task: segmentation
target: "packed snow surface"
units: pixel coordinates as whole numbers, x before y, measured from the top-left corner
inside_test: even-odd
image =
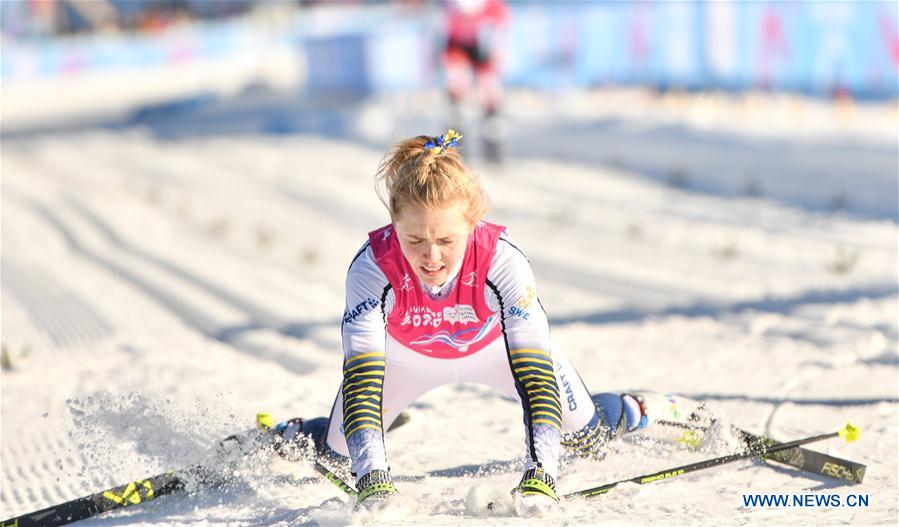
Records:
[[[479,162],[477,126],[462,126],[466,148],[493,201],[489,219],[505,226],[532,262],[552,332],[592,392],[650,389],[707,400],[719,414],[746,429],[785,440],[834,431],[849,421],[863,429],[859,442],[823,441],[812,448],[869,465],[865,483],[857,486],[748,460],[645,486],[627,484],[593,500],[569,501],[547,518],[519,518],[510,514],[508,492],[519,480],[524,437],[520,407],[501,394],[477,385],[444,386],[427,394],[409,409],[410,422],[387,436],[388,454],[401,496],[379,516],[356,513],[339,491],[304,464],[256,456],[234,469],[225,485],[172,496],[82,522],[86,525],[464,525],[895,524],[897,520],[897,254],[895,105],[843,106],[771,96],[657,96],[637,91],[563,95],[512,93],[507,106],[506,161],[500,168]],[[6,518],[196,462],[223,436],[252,427],[255,412],[266,411],[281,419],[328,414],[341,379],[340,329],[346,267],[370,231],[389,221],[370,179],[385,148],[395,139],[445,128],[437,92],[321,107],[283,96],[251,92],[238,98],[140,114],[128,124],[6,134],[2,148],[2,341],[6,365],[2,372],[1,517]],[[737,447],[722,438],[693,451],[635,436],[615,441],[603,462],[574,461],[561,468],[559,491],[568,492],[731,452]],[[807,493],[868,494],[867,508],[744,508],[743,493]]]

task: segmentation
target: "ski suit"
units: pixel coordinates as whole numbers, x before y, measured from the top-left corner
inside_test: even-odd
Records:
[[[349,267],[346,288],[346,309],[342,325],[344,372],[342,385],[324,429],[312,434],[318,446],[333,455],[352,457],[352,473],[361,476],[374,469],[389,470],[383,434],[399,414],[421,395],[443,384],[466,382],[481,383],[505,392],[521,403],[526,435],[526,468],[540,466],[555,479],[557,473],[560,443],[581,455],[599,457],[602,447],[622,426],[624,412],[619,395],[608,394],[599,411],[585,385],[564,353],[551,343],[547,318],[538,298],[536,284],[527,258],[506,235],[504,227],[480,221],[468,238],[464,256],[445,285],[432,289],[422,285],[403,255],[392,224],[373,231]]]

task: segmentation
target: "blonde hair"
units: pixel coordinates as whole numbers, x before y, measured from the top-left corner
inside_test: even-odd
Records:
[[[442,208],[459,202],[465,207],[464,216],[473,225],[485,216],[490,206],[488,197],[476,176],[466,165],[455,147],[448,147],[442,151],[426,148],[425,144],[436,139],[428,136],[422,135],[393,143],[381,161],[375,179],[378,196],[387,208],[392,220],[396,221],[404,207]]]

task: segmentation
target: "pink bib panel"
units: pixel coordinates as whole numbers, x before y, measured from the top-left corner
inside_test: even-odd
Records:
[[[434,300],[426,294],[411,266],[403,255],[393,226],[389,225],[368,233],[375,260],[392,286],[395,296],[395,303],[387,319],[387,332],[401,344],[423,355],[444,359],[461,358],[475,353],[501,336],[500,313],[490,310],[485,301],[484,288],[497,241],[504,227],[482,221],[478,223],[468,240],[461,268],[452,291],[445,298]]]

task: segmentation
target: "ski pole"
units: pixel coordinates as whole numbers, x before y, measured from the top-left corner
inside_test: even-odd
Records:
[[[313,466],[314,470],[324,477],[328,481],[333,484],[349,496],[354,497],[358,496],[356,490],[327,467],[317,460],[313,460]],[[260,431],[267,432],[273,431],[275,426],[274,420],[270,413],[257,413],[256,418],[257,427]]]
[[[318,461],[315,461],[313,468],[320,474],[337,487],[349,496],[353,497],[357,497],[357,491],[351,486],[330,470]]]
[[[807,472],[831,478],[843,482],[862,483],[866,472],[867,466],[863,464],[802,447],[794,447],[794,449],[783,450],[770,455],[760,456],[765,461],[772,462],[794,467]],[[698,446],[702,436],[711,424],[687,423],[679,421],[658,420],[653,422],[653,425],[661,425],[685,430],[684,435],[676,442],[691,446]],[[736,427],[730,428],[741,437],[748,448],[756,447],[761,444],[772,446],[781,442],[764,436],[757,435]]]
[[[607,493],[620,484],[629,483],[646,484],[673,478],[704,469],[713,467],[743,459],[767,455],[797,447],[806,444],[836,437],[843,437],[848,443],[857,439],[860,433],[859,429],[847,423],[845,427],[837,431],[774,445],[764,445],[738,453],[689,464],[590,488],[566,494],[562,497],[566,499],[578,497],[590,497]]]

